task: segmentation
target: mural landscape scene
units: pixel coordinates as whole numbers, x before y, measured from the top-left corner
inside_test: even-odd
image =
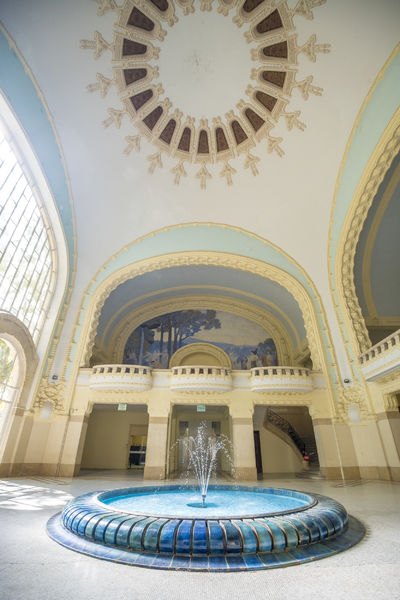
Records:
[[[147,321],[135,329],[129,337],[125,346],[123,362],[127,364],[135,364],[157,368],[169,368],[170,359],[179,348],[188,344],[201,342],[212,344],[222,349],[229,356],[233,369],[248,369],[260,366],[270,366],[277,365],[277,354],[275,344],[267,331],[257,324],[245,318],[221,311],[209,310],[183,310],[165,314]]]

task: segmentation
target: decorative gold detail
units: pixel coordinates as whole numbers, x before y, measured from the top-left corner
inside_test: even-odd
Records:
[[[298,47],[297,54],[304,54],[312,62],[316,62],[316,55],[319,53],[323,53],[325,54],[330,52],[330,44],[316,44],[316,35],[312,34],[307,42],[302,46]]]
[[[250,168],[251,172],[255,176],[259,174],[259,172],[257,168],[256,163],[260,161],[260,158],[249,153],[248,153],[245,160],[244,167],[245,169]]]
[[[209,180],[212,176],[207,169],[205,163],[203,163],[201,168],[196,174],[196,178],[200,179],[200,185],[201,189],[205,190],[206,188],[206,183],[208,178]]]
[[[108,127],[113,124],[118,129],[120,128],[123,116],[126,114],[126,111],[109,108],[107,112],[109,113],[109,117],[102,122],[102,125],[107,128]]]
[[[163,166],[161,159],[161,153],[157,153],[147,157],[147,159],[150,163],[150,165],[148,171],[151,174],[153,174],[156,168],[162,168]]]
[[[356,293],[353,273],[356,249],[360,234],[370,207],[387,170],[393,159],[400,150],[400,127],[398,124],[392,131],[392,135],[380,150],[378,156],[374,155],[371,159],[359,186],[347,215],[346,222],[340,242],[342,250],[338,255],[341,275],[338,279],[341,285],[341,290],[359,347],[359,353],[366,352],[371,345],[368,333]],[[400,108],[393,120],[398,123],[400,118]]]
[[[140,134],[135,136],[126,136],[125,139],[128,143],[124,151],[125,155],[129,155],[132,150],[135,150],[137,152],[141,151],[140,150],[140,142],[141,138]]]
[[[179,162],[176,166],[171,169],[171,172],[175,175],[174,180],[175,185],[179,185],[182,176],[186,177],[187,176],[187,172],[185,170],[183,166],[183,161],[179,161]]]
[[[377,311],[374,300],[372,290],[371,269],[372,255],[380,225],[390,201],[396,189],[400,182],[400,166],[399,164],[388,183],[372,221],[366,243],[362,263],[362,284],[366,307],[369,317],[376,321],[376,326],[379,322],[380,318]],[[398,316],[398,321],[400,320]]]
[[[299,0],[293,11],[293,15],[300,15],[304,17],[309,20],[313,20],[313,16],[312,9],[316,7],[324,4],[327,0]]]
[[[104,77],[101,73],[96,73],[97,83],[87,85],[87,90],[92,93],[99,90],[102,98],[106,96],[111,85],[115,84],[115,80]]]
[[[233,183],[232,179],[232,175],[236,173],[236,169],[235,169],[229,165],[230,164],[226,162],[220,174],[221,177],[225,177],[228,185],[232,185]]]
[[[41,410],[46,403],[51,404],[56,414],[63,413],[64,409],[64,404],[65,382],[63,381],[56,383],[49,382],[46,378],[43,378],[40,383],[34,404],[34,408]]]
[[[97,59],[107,50],[112,50],[113,45],[105,41],[100,32],[96,31],[94,33],[94,40],[81,40],[80,45],[80,49],[89,49],[94,50],[94,58]]]
[[[221,160],[224,164],[220,176],[225,178],[227,185],[232,185],[232,176],[237,170],[227,162],[246,152],[245,168],[249,168],[254,176],[259,172],[255,164],[259,160],[248,153],[261,139],[267,139],[267,152],[283,157],[282,138],[269,135],[278,120],[284,118],[289,131],[296,127],[303,131],[306,125],[300,120],[300,110],[286,111],[293,89],[298,88],[304,101],[312,94],[322,95],[322,88],[312,85],[312,75],[299,82],[295,80],[299,54],[304,54],[314,63],[318,53],[330,52],[330,44],[318,44],[315,33],[302,45],[297,45],[293,17],[302,16],[312,20],[314,8],[323,4],[325,0],[300,0],[294,9],[289,8],[286,1],[265,0],[250,10],[244,7],[245,0],[217,0],[200,0],[199,11],[211,11],[216,3],[218,13],[227,16],[231,9],[237,7],[233,22],[239,29],[244,23],[248,29],[243,33],[248,42],[258,44],[251,51],[251,58],[260,65],[251,72],[257,84],[246,88],[247,101],[239,100],[240,115],[228,110],[225,122],[219,117],[211,115],[212,126],[201,120],[199,124],[173,107],[168,99],[160,99],[164,93],[161,85],[151,85],[151,81],[159,76],[157,67],[149,62],[158,59],[159,50],[151,41],[162,41],[167,33],[161,27],[162,20],[172,27],[177,21],[175,6],[180,6],[185,16],[195,12],[195,0],[169,0],[167,9],[162,11],[155,4],[141,0],[124,0],[120,7],[114,0],[96,0],[99,4],[98,15],[114,10],[118,15],[113,43],[108,43],[97,30],[93,40],[81,40],[81,48],[92,49],[97,60],[107,49],[112,51],[114,78],[108,78],[97,73],[97,82],[88,86],[89,91],[99,90],[104,99],[111,84],[115,84],[125,110],[109,109],[109,117],[102,123],[106,126],[113,124],[120,127],[123,114],[128,114],[133,125],[163,152],[179,159],[178,165],[169,169],[174,176],[174,183],[179,184],[186,172],[183,166],[184,162],[200,162],[202,167],[194,176],[200,180],[201,189],[206,189],[207,179],[213,177],[206,166]],[[131,18],[135,9],[141,13],[143,21]],[[123,152],[128,156],[132,149],[129,143]],[[135,149],[140,149],[137,143]]]
[[[99,4],[99,9],[98,7],[97,13],[99,16],[103,16],[106,13],[110,11],[118,11],[120,10],[118,6],[115,1],[116,0],[93,0]]]
[[[349,412],[349,407],[355,404],[358,408],[361,420],[365,421],[372,418],[369,413],[364,394],[360,385],[356,385],[351,387],[337,386],[337,396],[338,400],[336,402],[337,416],[337,420],[343,422],[350,423]]]

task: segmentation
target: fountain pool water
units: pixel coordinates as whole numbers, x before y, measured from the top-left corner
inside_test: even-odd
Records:
[[[221,485],[209,485],[211,475],[215,473],[218,452],[223,452],[228,459],[229,440],[223,436],[210,436],[207,432],[207,423],[201,423],[194,436],[186,436],[178,441],[188,458],[186,477],[195,476],[198,486],[167,485],[156,487],[142,487],[90,493],[73,499],[62,512],[48,520],[47,531],[54,540],[71,549],[107,560],[151,568],[220,571],[265,569],[296,564],[325,557],[349,548],[364,536],[364,527],[348,514],[343,506],[331,498],[286,489]]]
[[[51,518],[47,527],[50,537],[68,548],[103,559],[150,568],[221,571],[267,569],[310,561],[337,553],[356,544],[364,536],[364,528],[356,519],[349,517],[344,507],[333,499],[324,496],[283,489],[255,487],[210,486],[205,508],[195,488],[182,491],[179,486],[167,485],[163,487],[150,486],[91,493],[73,499],[61,513]]]

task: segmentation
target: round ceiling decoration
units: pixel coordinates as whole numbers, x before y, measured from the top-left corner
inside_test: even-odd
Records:
[[[326,0],[299,0],[293,9],[284,1],[262,0],[126,0],[119,7],[114,0],[95,0],[99,3],[98,16],[114,10],[117,14],[113,42],[108,43],[97,30],[93,40],[81,40],[81,48],[94,50],[94,57],[98,58],[107,50],[111,51],[113,76],[109,78],[97,72],[97,82],[88,86],[88,91],[99,91],[103,99],[112,85],[116,86],[122,105],[119,109],[110,108],[103,125],[120,127],[124,116],[129,117],[135,129],[134,135],[126,136],[125,154],[140,150],[142,137],[146,137],[155,148],[155,153],[148,156],[150,173],[163,166],[163,154],[174,160],[170,169],[177,185],[187,174],[187,163],[198,164],[194,172],[203,190],[213,173],[213,165],[219,165],[217,173],[231,185],[236,171],[230,162],[243,154],[243,167],[258,175],[257,163],[261,159],[252,153],[254,147],[263,139],[267,142],[267,152],[283,155],[282,138],[272,136],[271,131],[280,119],[284,119],[288,131],[296,127],[303,131],[305,125],[300,119],[300,110],[287,110],[293,90],[297,89],[305,100],[312,94],[321,95],[322,88],[315,86],[311,75],[300,81],[296,80],[298,60],[300,53],[315,63],[317,54],[329,52],[329,45],[317,43],[315,33],[303,45],[298,45],[294,22],[297,15],[313,20],[313,8],[323,4]],[[227,17],[233,12],[233,28],[244,28],[239,33],[249,45],[249,55],[255,66],[249,69],[248,80],[242,81],[243,98],[226,98],[232,105],[225,115],[207,114],[207,118],[194,118],[192,114],[184,114],[180,106],[173,105],[160,77],[160,53],[173,35],[173,26],[178,22],[177,11],[188,26],[186,41],[180,51],[182,59],[187,61],[192,56],[188,72],[187,90],[181,103],[190,107],[190,95],[194,87],[189,80],[193,72],[193,84],[200,77],[207,78],[213,66],[212,56],[206,60],[201,51],[208,38],[195,40],[189,25],[198,3],[200,11],[210,12],[213,18]],[[225,60],[232,66],[232,53],[225,47],[226,37],[220,40]],[[169,71],[182,78],[181,70],[175,57]],[[198,98],[198,93],[193,92],[193,104]],[[223,66],[219,77],[224,81]]]

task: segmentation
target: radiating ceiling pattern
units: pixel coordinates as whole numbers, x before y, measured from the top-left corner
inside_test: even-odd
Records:
[[[140,150],[142,136],[153,144],[155,152],[148,157],[150,174],[168,164],[176,185],[187,175],[185,164],[193,162],[200,166],[195,175],[204,190],[213,173],[209,166],[218,163],[216,173],[231,185],[237,170],[230,161],[243,154],[244,158],[243,168],[257,175],[260,158],[251,152],[262,140],[266,140],[267,152],[283,156],[282,137],[274,137],[271,132],[279,120],[284,120],[289,131],[295,128],[302,130],[307,126],[300,120],[300,110],[289,108],[293,90],[297,89],[304,101],[312,94],[322,95],[322,88],[313,84],[313,75],[297,80],[299,54],[315,63],[318,53],[329,53],[329,44],[319,44],[315,34],[298,44],[295,23],[295,17],[313,18],[313,9],[326,1],[301,0],[291,9],[285,1],[265,0],[217,0],[200,0],[199,7],[204,16],[194,14],[198,3],[193,0],[125,0],[120,7],[112,0],[105,0],[99,3],[98,16],[114,10],[117,15],[112,42],[107,42],[97,30],[92,40],[81,40],[81,48],[94,50],[94,58],[99,58],[106,50],[111,52],[112,78],[97,72],[96,81],[88,86],[89,91],[99,91],[103,99],[112,85],[116,87],[122,107],[110,107],[103,126],[115,125],[118,129],[126,115],[136,130],[133,135],[126,136],[125,154]],[[242,52],[250,57],[248,70],[240,71],[234,52],[240,43],[234,38],[239,34],[245,41]],[[227,109],[224,115],[219,114],[216,90],[219,80],[226,87]],[[177,106],[169,99],[168,83],[183,79],[185,84],[176,98]],[[195,105],[200,95],[206,98],[206,114],[195,117]],[[159,70],[160,48],[163,56],[167,44],[171,64]],[[231,32],[220,26],[218,19],[225,19],[232,13]],[[233,81],[239,81],[239,89],[243,97],[230,97]],[[178,15],[187,28],[179,28],[180,35],[174,36]],[[231,67],[230,84],[226,84],[226,70]],[[177,162],[163,161],[166,154]],[[187,95],[192,97],[192,108],[187,102]],[[182,110],[181,99],[190,112]],[[210,53],[210,37],[215,45]]]

